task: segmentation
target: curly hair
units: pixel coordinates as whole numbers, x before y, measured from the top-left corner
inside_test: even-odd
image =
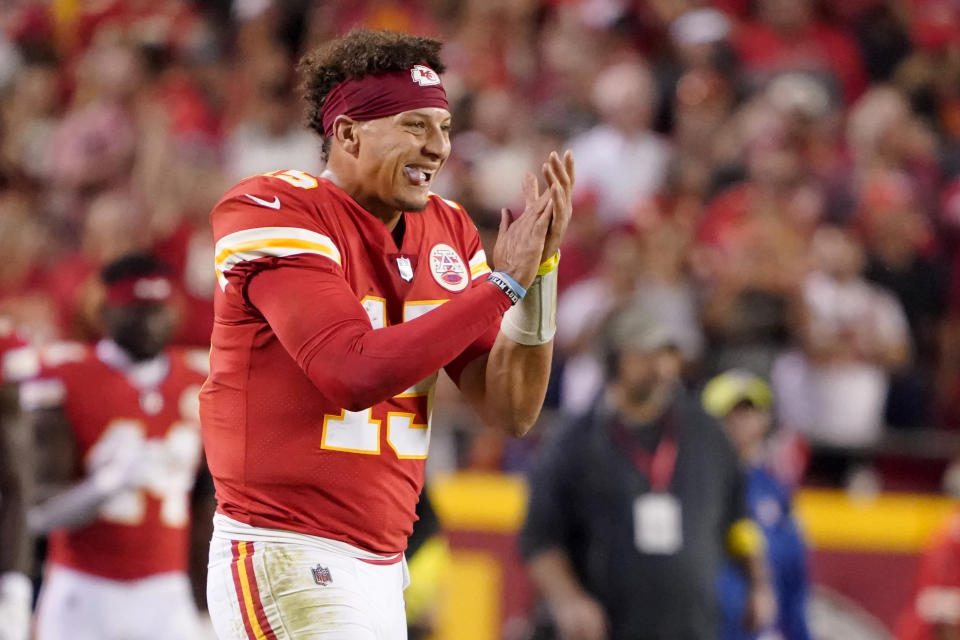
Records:
[[[298,64],[298,71],[303,77],[301,89],[308,106],[306,117],[307,125],[324,139],[323,155],[326,159],[329,149],[329,140],[325,138],[322,120],[322,108],[329,93],[337,84],[348,78],[358,79],[368,75],[404,70],[418,64],[424,64],[441,74],[445,68],[438,56],[443,43],[436,40],[392,31],[375,31],[364,29],[354,29],[344,36],[329,42],[305,55]]]

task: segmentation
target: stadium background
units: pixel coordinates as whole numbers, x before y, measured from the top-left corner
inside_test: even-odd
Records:
[[[960,339],[960,4],[952,0],[422,0],[319,2],[300,0],[4,0],[0,10],[0,308],[33,343],[96,338],[97,268],[127,250],[150,249],[169,264],[177,277],[178,343],[204,347],[212,320],[212,248],[205,218],[219,195],[240,177],[276,169],[322,170],[318,141],[302,127],[293,66],[303,51],[356,25],[441,36],[448,70],[443,78],[454,107],[453,154],[435,190],[467,207],[488,243],[493,239],[499,207],[519,205],[520,176],[550,149],[571,145],[579,152],[577,202],[561,269],[560,353],[546,412],[529,440],[509,442],[482,430],[447,389],[437,403],[428,483],[453,554],[435,614],[440,638],[520,638],[532,603],[512,539],[524,511],[523,471],[552,422],[578,402],[593,315],[631,296],[646,297],[677,332],[691,389],[728,364],[748,362],[767,376],[782,356],[804,354],[806,285],[822,266],[816,240],[823,229],[841,227],[866,257],[865,278],[885,287],[908,321],[909,358],[880,372],[887,399],[881,421],[840,448],[819,439],[810,417],[782,410],[770,460],[779,474],[798,487],[797,510],[811,545],[813,577],[818,589],[812,612],[820,637],[883,637],[908,602],[917,555],[951,510],[960,487]]]

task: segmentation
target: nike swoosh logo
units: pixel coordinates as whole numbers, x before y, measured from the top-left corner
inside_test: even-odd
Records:
[[[243,194],[249,198],[255,203],[265,207],[277,210],[280,208],[281,204],[278,196],[274,196],[273,201],[268,201],[252,195],[248,194]]]

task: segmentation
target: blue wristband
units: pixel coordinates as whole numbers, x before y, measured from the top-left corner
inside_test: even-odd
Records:
[[[513,305],[519,302],[526,294],[526,290],[510,276],[503,272],[497,271],[490,274],[487,281],[501,289],[510,299]]]

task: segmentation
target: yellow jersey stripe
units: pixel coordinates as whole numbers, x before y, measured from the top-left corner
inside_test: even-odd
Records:
[[[245,612],[251,627],[257,640],[267,640],[267,637],[260,626],[255,610],[251,591],[249,578],[247,574],[245,561],[248,555],[247,542],[239,542],[238,546],[239,554],[237,565],[245,608]]]
[[[341,264],[339,252],[331,245],[291,238],[268,240],[256,240],[231,246],[222,250],[215,258],[217,268],[221,267],[231,256],[247,253],[257,253],[265,256],[274,255],[279,256],[288,254],[270,250],[275,248],[290,249],[300,249],[307,253],[316,253],[327,256],[337,263]],[[249,257],[235,261],[240,263]]]
[[[490,269],[488,265],[484,262],[476,266],[471,267],[471,276],[474,278],[485,273],[489,273]]]

